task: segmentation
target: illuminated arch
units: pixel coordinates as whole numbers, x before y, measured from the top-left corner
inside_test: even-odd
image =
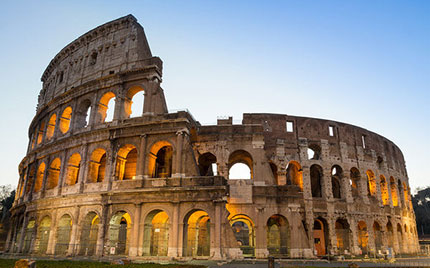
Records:
[[[337,247],[339,251],[340,254],[344,254],[345,252],[350,250],[350,226],[347,220],[345,219],[340,218],[336,220],[335,225],[336,238],[337,242]]]
[[[111,106],[114,106],[116,95],[112,92],[107,92],[101,97],[99,102],[98,105],[97,116],[98,114],[97,122],[99,123],[108,122],[112,120],[112,118],[114,107]],[[108,118],[108,111],[110,116]]]
[[[72,223],[72,219],[70,215],[66,214],[60,218],[60,219],[57,226],[56,239],[55,251],[55,255],[67,255],[67,253],[70,241],[71,235]]]
[[[380,175],[380,180],[381,192],[381,196],[383,204],[384,205],[389,205],[389,198],[388,185],[385,177],[383,176],[385,175]]]
[[[53,114],[52,114],[48,122],[48,125],[46,131],[46,139],[49,140],[53,137],[55,131],[56,121],[57,117],[55,113]]]
[[[49,237],[51,229],[51,218],[48,216],[44,216],[38,226],[37,231],[37,237],[36,241],[35,250],[38,254],[45,254],[47,250],[48,247]]]
[[[129,180],[134,179],[136,175],[137,157],[138,156],[136,147],[134,145],[128,144],[123,146],[119,149],[119,150],[117,154],[116,173],[116,178],[119,180]]]
[[[80,243],[79,248],[79,255],[88,256],[92,256],[96,253],[96,249],[98,236],[98,232],[100,221],[98,214],[92,211],[87,213],[87,214],[81,223],[82,226]]]
[[[286,175],[287,185],[290,184],[295,185],[300,187],[301,191],[303,191],[303,171],[301,165],[296,161],[290,161],[287,166],[286,169]]]
[[[74,154],[70,156],[67,166],[66,177],[66,185],[74,185],[78,182],[78,178],[80,170],[80,167],[81,157],[79,153],[74,153]]]
[[[167,213],[162,210],[157,209],[152,211],[146,216],[144,224],[144,233],[143,256],[167,256],[168,252],[169,230],[169,217]]]
[[[39,129],[37,135],[37,144],[40,144],[42,142],[45,130],[45,123],[43,120],[40,124]]]
[[[283,215],[275,214],[270,217],[267,222],[267,248],[270,255],[285,256],[289,255],[290,235],[289,224],[287,219]]]
[[[115,251],[112,255],[119,255],[128,254],[130,236],[131,224],[132,224],[130,215],[124,211],[117,211],[111,218],[109,223],[108,234],[109,239],[108,244],[109,247],[115,247]]]
[[[209,152],[207,152],[199,156],[198,161],[199,171],[201,176],[213,176],[217,174],[217,161],[216,156]]]
[[[359,170],[357,168],[353,167],[350,171],[350,184],[353,198],[358,198],[360,195],[359,185],[361,177]]]
[[[71,122],[72,112],[72,108],[69,106],[64,109],[62,114],[60,118],[59,125],[60,132],[64,134],[68,132],[70,128]]]
[[[237,242],[242,252],[243,256],[247,256],[251,257],[255,255],[255,233],[254,224],[250,217],[246,215],[241,214],[237,214],[230,218],[229,222],[232,228]]]
[[[390,177],[390,185],[391,195],[393,206],[397,207],[399,204],[398,199],[397,188],[396,183],[394,177]]]
[[[55,158],[51,163],[48,171],[48,175],[47,180],[46,189],[52,189],[56,187],[57,187],[60,175],[61,163],[61,162],[60,158]]]
[[[358,231],[357,236],[358,240],[358,244],[363,254],[367,254],[368,252],[368,232],[366,223],[363,221],[359,221],[357,225],[357,229]]]
[[[376,181],[374,173],[372,170],[367,170],[366,173],[367,177],[368,195],[371,196],[376,196],[376,192],[377,190],[376,185]]]
[[[104,178],[105,178],[106,166],[106,150],[105,150],[101,148],[96,148],[92,153],[90,159],[88,180],[93,183],[98,182],[103,182]]]
[[[143,113],[144,97],[144,89],[140,86],[132,86],[127,92],[127,100],[124,105],[124,109],[126,118],[133,117],[137,117],[142,115]],[[138,111],[139,109],[140,107],[140,111]]]
[[[210,256],[210,218],[207,212],[200,210],[191,210],[184,218],[184,226],[183,235],[184,239],[183,248],[183,256]]]
[[[158,141],[152,146],[149,154],[148,169],[150,173],[153,178],[162,178],[171,177],[172,173],[173,152],[173,148],[170,142],[164,141]]]
[[[45,170],[46,166],[44,162],[42,162],[39,166],[36,173],[36,177],[34,189],[34,192],[38,192],[40,191],[42,187]]]

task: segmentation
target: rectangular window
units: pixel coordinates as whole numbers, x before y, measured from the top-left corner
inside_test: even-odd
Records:
[[[362,135],[362,147],[365,148],[366,148],[365,135]]]
[[[293,122],[289,121],[287,121],[286,124],[286,131],[289,132],[293,132]]]
[[[329,136],[333,137],[334,135],[334,127],[333,126],[329,126]]]

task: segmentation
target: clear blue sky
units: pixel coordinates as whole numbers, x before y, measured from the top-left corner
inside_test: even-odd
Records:
[[[430,185],[428,169],[430,157],[430,1],[392,0],[348,1],[160,1],[11,1],[2,1],[0,20],[0,75],[2,98],[0,107],[1,143],[0,165],[1,171],[0,184],[17,184],[18,177],[17,166],[25,155],[28,142],[28,127],[34,115],[38,92],[41,88],[40,77],[50,60],[66,45],[82,34],[106,22],[128,14],[133,14],[145,29],[153,54],[161,57],[164,62],[164,87],[169,109],[188,108],[201,123],[215,123],[217,116],[230,115],[240,121],[243,112],[265,112],[317,117],[355,124],[385,136],[397,144],[405,154],[411,187]]]

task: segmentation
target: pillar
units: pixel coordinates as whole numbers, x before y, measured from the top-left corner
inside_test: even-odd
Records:
[[[183,136],[184,132],[183,131],[179,131],[177,132],[176,133],[177,137],[176,148],[176,152],[175,161],[173,167],[172,177],[177,177],[175,178],[181,177],[184,175],[181,173],[182,167],[182,152]]]
[[[171,221],[171,225],[169,226],[169,230],[171,230],[169,234],[169,239],[168,256],[174,258],[179,256],[179,230],[180,226],[179,217],[179,213],[180,203],[173,203],[173,213]]]
[[[139,239],[139,232],[141,210],[142,204],[135,204],[135,213],[133,221],[134,221],[132,229],[132,236],[130,240],[129,256],[138,256],[138,249],[139,243],[138,245]]]
[[[88,144],[84,144],[82,148],[81,149],[81,158],[79,170],[80,171],[78,175],[79,191],[81,193],[83,193],[85,184],[86,183],[85,178],[87,178],[88,172],[89,161],[88,157]]]
[[[72,228],[70,236],[70,240],[67,254],[68,256],[72,256],[77,254],[77,245],[78,245],[80,241],[78,234],[78,228],[80,223],[79,219],[80,213],[80,206],[76,206],[74,211],[74,215],[72,225],[73,223]]]
[[[138,158],[137,162],[136,173],[136,179],[143,179],[145,173],[144,169],[145,171],[146,162],[145,164],[146,156],[146,150],[147,140],[147,136],[146,134],[142,134],[141,136],[140,134],[140,145]]]
[[[269,254],[267,247],[267,230],[266,221],[265,208],[257,208],[258,212],[258,215],[260,215],[257,220],[257,224],[255,226],[256,236],[256,240],[255,257],[258,258],[266,258]]]

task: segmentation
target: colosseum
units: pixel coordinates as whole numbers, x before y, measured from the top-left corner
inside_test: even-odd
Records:
[[[169,113],[162,87],[162,60],[152,55],[143,28],[131,14],[100,26],[84,34],[62,49],[51,61],[41,77],[43,84],[38,99],[37,112],[29,127],[29,141],[27,154],[18,166],[20,176],[12,214],[13,227],[8,234],[6,250],[11,255],[88,257],[93,259],[123,257],[134,260],[157,259],[229,259],[278,257],[283,258],[312,258],[330,255],[356,256],[360,255],[377,256],[384,254],[412,254],[418,251],[417,231],[404,159],[401,150],[388,139],[363,128],[335,121],[278,114],[245,113],[241,124],[234,124],[231,117],[218,119],[216,125],[202,125],[186,110]],[[142,94],[141,110],[131,117],[138,94]],[[247,170],[241,173],[232,173],[236,169]]]

